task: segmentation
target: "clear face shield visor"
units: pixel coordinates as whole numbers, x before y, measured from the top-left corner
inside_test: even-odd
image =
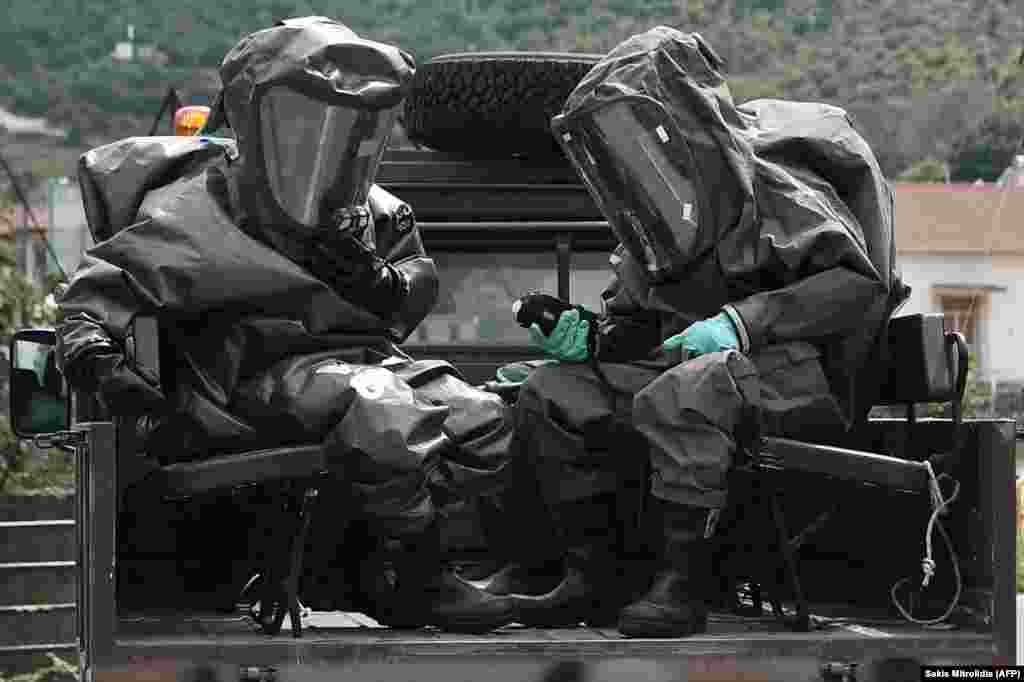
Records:
[[[555,133],[616,235],[633,257],[641,261],[653,281],[667,281],[691,264],[699,244],[699,180],[689,147],[660,105],[647,99],[629,98],[611,102],[567,120],[556,121]]]
[[[283,86],[274,86],[260,96],[259,113],[261,144],[269,189],[274,200],[285,214],[300,224],[311,227],[323,226],[331,223],[334,212],[364,205],[398,113],[398,106],[379,110],[356,109],[323,102]]]

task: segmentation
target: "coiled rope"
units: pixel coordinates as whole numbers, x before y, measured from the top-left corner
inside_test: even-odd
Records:
[[[960,483],[946,474],[936,475],[930,461],[924,462],[929,478],[929,489],[932,508],[932,512],[927,526],[925,538],[926,552],[921,564],[923,575],[921,590],[927,589],[936,571],[936,563],[933,558],[932,536],[934,529],[938,529],[951,558],[956,588],[954,595],[949,606],[941,616],[925,620],[915,618],[900,601],[897,595],[898,589],[912,579],[905,578],[898,581],[892,586],[890,594],[893,603],[907,621],[920,625],[935,625],[945,621],[957,606],[962,592],[962,578],[959,565],[959,559],[951,540],[939,517],[948,513],[948,506],[959,497]],[[953,491],[949,497],[944,497],[940,482],[943,478],[953,481]]]

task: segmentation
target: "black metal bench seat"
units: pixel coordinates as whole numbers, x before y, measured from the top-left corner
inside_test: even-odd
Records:
[[[326,469],[325,453],[318,444],[216,456],[200,461],[165,465],[148,477],[145,485],[167,497],[187,497],[240,486],[281,484],[292,516],[289,551],[280,553],[290,558],[287,566],[266,566],[260,618],[264,630],[271,635],[280,630],[285,612],[290,614],[293,636],[301,637],[297,589],[309,516],[309,499],[316,494],[316,480]],[[892,319],[889,330],[889,369],[878,405],[908,405],[908,423],[913,423],[913,405],[921,403],[952,403],[955,427],[959,426],[967,366],[967,346],[961,334],[945,332],[942,315],[912,315]],[[929,492],[932,477],[928,463],[868,452],[783,438],[759,437],[757,452],[748,453],[746,469],[761,473],[775,469],[811,473],[856,482],[874,484],[888,489],[918,492]],[[809,613],[801,591],[793,554],[796,549],[788,532],[778,499],[769,486],[767,496],[779,538],[778,546],[796,603],[796,617],[786,622],[795,629],[808,629]],[[488,387],[514,401],[517,385],[492,384]]]

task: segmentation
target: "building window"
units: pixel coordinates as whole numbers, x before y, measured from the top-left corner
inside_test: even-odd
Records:
[[[991,293],[999,288],[990,286],[967,286],[948,285],[933,287],[933,302],[945,317],[944,324],[947,331],[957,331],[963,334],[976,361],[979,374],[984,377],[986,364],[984,360],[984,327],[989,314]]]
[[[944,325],[947,332],[957,331],[962,333],[972,347],[977,339],[977,324],[979,309],[981,302],[977,297],[960,293],[952,294],[946,293],[938,296],[939,305],[944,317]]]

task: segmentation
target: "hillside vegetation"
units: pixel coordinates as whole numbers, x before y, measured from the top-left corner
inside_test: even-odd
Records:
[[[632,34],[661,23],[702,33],[725,60],[736,99],[770,96],[829,101],[850,108],[874,144],[888,173],[895,175],[926,159],[952,160],[954,174],[967,179],[999,173],[1012,150],[995,145],[996,159],[977,145],[1014,137],[1024,112],[1024,69],[1016,65],[1024,39],[1024,8],[1019,0],[595,0],[451,0],[429,3],[422,0],[218,0],[8,0],[7,22],[0,23],[0,105],[25,115],[44,115],[68,130],[68,144],[79,145],[84,136],[114,137],[145,132],[168,86],[176,85],[193,101],[202,101],[217,89],[216,67],[227,50],[244,34],[270,25],[279,17],[313,14],[337,16],[365,36],[399,44],[422,62],[440,53],[473,49],[537,49],[602,52]],[[125,40],[129,25],[134,26],[136,44],[157,47],[164,63],[118,62],[110,56],[117,42]]]

